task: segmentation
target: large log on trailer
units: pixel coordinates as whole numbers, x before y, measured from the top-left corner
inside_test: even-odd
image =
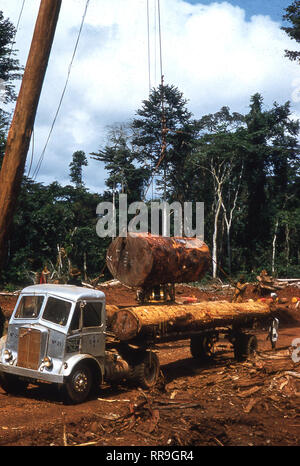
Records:
[[[146,233],[129,233],[127,237],[117,237],[108,248],[106,260],[108,268],[114,277],[127,286],[138,287],[153,287],[159,285],[170,283],[185,283],[197,281],[202,278],[209,266],[209,250],[206,244],[198,238],[187,238],[154,236]]]
[[[110,328],[111,322],[115,313],[119,310],[118,306],[112,305],[108,305],[107,303],[106,308],[106,322],[107,328]]]
[[[218,301],[214,302],[203,302],[195,304],[183,305],[165,305],[137,306],[119,310],[114,315],[111,322],[111,329],[119,340],[123,341],[142,338],[155,338],[175,334],[173,333],[192,332],[209,328],[225,327],[234,324],[239,324],[244,323],[255,318],[263,318],[271,317],[270,308],[267,303],[257,302],[231,303],[227,301]]]

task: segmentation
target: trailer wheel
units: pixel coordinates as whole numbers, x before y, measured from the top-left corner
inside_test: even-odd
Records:
[[[28,385],[27,381],[23,380],[16,376],[11,374],[3,373],[4,372],[0,373],[0,385],[4,390],[6,393],[17,395],[22,393],[26,389]]]
[[[255,335],[243,334],[241,334],[236,337],[234,344],[234,355],[236,360],[239,361],[244,361],[249,357],[254,354],[257,349],[258,344],[257,339]]]
[[[200,335],[192,335],[190,342],[190,350],[193,358],[199,360],[206,361],[214,357],[215,351],[214,344],[215,346],[216,339],[215,335],[211,334],[204,334]]]
[[[67,380],[65,387],[65,393],[67,402],[72,404],[76,404],[84,402],[88,397],[90,395],[93,382],[93,378],[92,373],[90,369],[87,364],[83,363],[79,363],[73,370]]]
[[[154,386],[158,380],[160,369],[159,359],[155,353],[148,353],[148,351],[142,361],[138,364],[131,366],[130,375],[130,380],[144,389],[148,389]]]

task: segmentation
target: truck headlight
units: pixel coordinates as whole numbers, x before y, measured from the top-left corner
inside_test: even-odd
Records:
[[[10,350],[6,349],[5,348],[3,355],[5,361],[8,362],[12,359],[12,352]]]
[[[53,366],[53,362],[51,358],[52,357],[46,356],[42,361],[43,367],[45,367],[49,369],[51,369]]]

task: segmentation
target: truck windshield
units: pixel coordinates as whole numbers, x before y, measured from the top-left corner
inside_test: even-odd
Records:
[[[44,298],[44,296],[23,296],[20,301],[18,305],[18,307],[15,314],[15,318],[26,319],[33,319],[38,317]]]
[[[54,297],[49,297],[47,302],[45,308],[43,315],[43,319],[59,325],[65,326],[68,320],[69,315],[71,307],[71,303]]]

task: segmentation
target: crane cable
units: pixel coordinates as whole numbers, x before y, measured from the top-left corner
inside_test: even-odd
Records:
[[[143,200],[145,200],[147,194],[154,180],[154,178],[165,156],[166,142],[166,131],[167,133],[166,124],[164,104],[164,81],[162,59],[162,44],[161,23],[160,0],[157,0],[158,21],[159,37],[159,46],[160,62],[161,84],[161,105],[162,119],[161,117],[162,123],[162,140],[160,156],[158,161],[154,169],[150,182],[147,187],[144,193]],[[147,2],[147,22],[149,17],[148,1]],[[150,57],[149,48],[148,49],[148,58],[150,62]],[[149,35],[148,37],[148,45],[149,43]]]
[[[33,176],[34,180],[35,180],[41,167],[41,166],[45,153],[47,147],[53,130],[58,116],[66,90],[70,76],[71,70],[77,49],[82,30],[88,7],[90,0],[87,0],[86,3],[82,19],[77,38],[72,56],[69,66],[65,83],[59,102],[58,107],[51,126],[46,142],[39,159],[36,167],[34,171]]]

